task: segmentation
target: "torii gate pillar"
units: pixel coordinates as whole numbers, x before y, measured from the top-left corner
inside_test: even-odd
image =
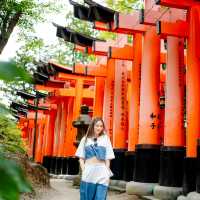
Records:
[[[95,77],[95,92],[94,107],[94,111],[93,116],[97,116],[102,117],[103,113],[103,108],[104,92],[105,78],[103,77]]]
[[[135,151],[135,147],[138,142],[138,138],[139,132],[138,127],[139,129],[139,114],[140,94],[140,85],[141,73],[140,75],[141,69],[141,62],[142,42],[142,34],[138,33],[134,35],[134,42],[135,56],[133,62],[131,80],[131,95],[129,113],[129,129],[128,134],[129,132],[128,139],[128,151]]]
[[[158,176],[160,156],[159,130],[158,126],[160,105],[159,101],[160,67],[160,38],[157,36],[155,27],[151,27],[149,30],[144,33],[144,45],[142,61],[141,72],[141,83],[140,106],[139,129],[139,138],[138,145],[136,145],[136,162],[134,174],[134,181],[138,182],[151,183],[158,183]]]
[[[200,192],[200,183],[199,185],[200,175],[197,169],[197,187],[195,186],[196,178],[196,174],[195,169],[197,153],[197,140],[199,136],[200,132],[200,93],[199,95],[200,87],[200,56],[199,49],[200,41],[199,37],[200,11],[200,6],[198,5],[190,8],[188,12],[189,12],[189,30],[187,58],[188,58],[187,68],[186,75],[186,89],[187,97],[186,95],[187,119],[187,123],[186,144],[187,148],[186,153],[186,158],[185,162],[187,171],[185,171],[184,182],[183,188],[185,193],[187,193],[190,191],[194,191],[196,187],[198,192]],[[199,144],[198,145],[198,161],[200,157]]]
[[[114,104],[114,100],[113,102],[114,96],[114,86],[115,68],[115,60],[113,59],[109,59],[107,64],[109,69],[108,72],[107,77],[105,81],[105,87],[104,91],[105,91],[104,95],[103,112],[103,119],[105,123],[108,133],[109,136],[111,140],[111,142],[113,142],[113,138],[112,140],[113,134],[113,120]]]
[[[43,152],[44,156],[43,161],[43,166],[45,166],[50,174],[50,171],[52,163],[53,144],[54,133],[55,123],[56,113],[56,109],[52,108],[49,113],[47,117],[47,125],[45,127],[44,131],[44,135],[46,143],[44,145]]]
[[[184,39],[168,36],[167,39],[167,66],[166,83],[165,106],[165,115],[164,138],[164,145],[161,149],[160,168],[159,185],[163,186],[172,187],[182,187],[183,167],[183,163],[185,155],[185,148],[184,129],[183,125],[184,119],[184,73]]]

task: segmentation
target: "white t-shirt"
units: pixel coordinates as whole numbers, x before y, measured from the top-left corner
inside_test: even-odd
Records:
[[[104,134],[98,137],[96,142],[98,146],[105,147],[106,149],[105,161],[106,160],[110,160],[115,158],[113,150],[109,137],[108,138],[107,134]],[[87,138],[87,140],[85,143],[85,135],[81,140],[79,145],[75,154],[76,157],[77,155],[77,157],[85,159],[85,148],[83,148],[90,145],[94,145],[95,143],[93,139],[94,138]]]

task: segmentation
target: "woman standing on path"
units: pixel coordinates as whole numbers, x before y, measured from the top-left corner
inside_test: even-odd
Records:
[[[110,160],[114,158],[114,154],[111,143],[109,138],[105,132],[105,126],[103,120],[100,118],[94,118],[91,123],[86,134],[82,139],[79,145],[75,155],[79,157],[80,165],[82,172],[82,178],[80,188],[80,200],[106,200],[107,193],[109,182],[110,177],[113,175],[110,169]]]

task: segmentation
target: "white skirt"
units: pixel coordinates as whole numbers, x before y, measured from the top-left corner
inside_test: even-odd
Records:
[[[103,163],[87,164],[86,162],[84,169],[82,173],[82,181],[89,183],[100,184],[107,186],[109,185],[109,181],[111,176],[113,176],[113,174],[111,170],[107,168],[105,164]]]

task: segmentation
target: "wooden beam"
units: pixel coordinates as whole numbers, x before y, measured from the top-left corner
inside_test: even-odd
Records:
[[[55,91],[55,96],[60,96],[65,97],[63,96],[67,97],[71,97],[69,96],[74,97],[75,95],[75,88],[61,88],[63,89],[59,89]]]
[[[50,87],[43,85],[35,85],[35,89],[41,91],[39,90],[44,90],[50,92],[54,92],[56,89],[52,87]]]
[[[111,24],[109,25],[110,24],[106,23],[95,21],[93,25],[93,28],[98,30],[105,31],[109,31],[110,29],[110,25],[113,26]]]
[[[186,12],[183,10],[175,8],[164,8],[162,7],[156,10],[153,9],[149,10],[145,10],[143,8],[140,12],[140,23],[147,25],[156,26],[157,21],[160,20],[158,21],[172,22],[176,22],[177,20],[181,20],[186,21]]]
[[[109,55],[109,58],[117,59],[122,60],[128,60],[133,61],[134,59],[134,47],[126,45],[128,46],[124,47],[126,48],[124,52],[124,48],[115,48],[111,47],[111,51]],[[160,53],[160,63],[163,64],[161,63],[166,63],[166,53],[162,53],[164,52]]]
[[[184,21],[183,21],[180,20],[175,23],[166,22],[158,21],[157,26],[157,33],[162,37],[171,36],[184,37],[188,37],[188,23]]]
[[[107,54],[109,47],[109,43],[107,42],[103,42],[95,41],[93,44],[92,50],[93,54],[103,56],[107,56]]]
[[[93,90],[90,88],[86,88],[88,89],[83,89],[83,94],[82,98],[94,98],[95,96],[95,92],[93,88]]]
[[[111,47],[109,48],[108,57],[113,59],[128,60],[133,60],[134,58],[134,49],[133,47],[129,45],[125,45],[123,48],[113,47]]]
[[[75,50],[78,51],[83,52],[81,53],[86,53],[91,54],[92,52],[92,47],[84,47],[79,45],[75,45]]]
[[[129,14],[127,14],[115,13],[114,20],[115,21],[108,26],[108,24],[97,22],[94,23],[94,28],[98,30],[108,31],[113,32],[127,34],[141,33],[146,31],[148,26],[147,26],[143,24],[139,24],[140,20],[140,11],[136,10],[133,13]]]
[[[187,9],[193,5],[197,4],[198,2],[199,1],[191,0],[156,0],[156,4],[158,5],[162,5],[163,6],[176,8],[183,9]]]
[[[68,74],[60,72],[56,77],[57,78],[60,80],[74,80],[83,79],[85,81],[94,81],[94,77],[90,76],[85,76],[70,74]]]
[[[76,64],[75,67],[75,73],[80,74],[87,75],[85,74],[97,77],[106,77],[107,75],[107,66],[103,65],[89,66],[88,67],[82,64]]]
[[[146,31],[148,27],[149,26],[147,26],[143,24],[139,24],[140,18],[139,11],[134,11],[134,12],[130,14],[126,14],[116,13],[115,15],[115,19],[113,27],[113,31],[120,33],[127,34],[141,33]]]

